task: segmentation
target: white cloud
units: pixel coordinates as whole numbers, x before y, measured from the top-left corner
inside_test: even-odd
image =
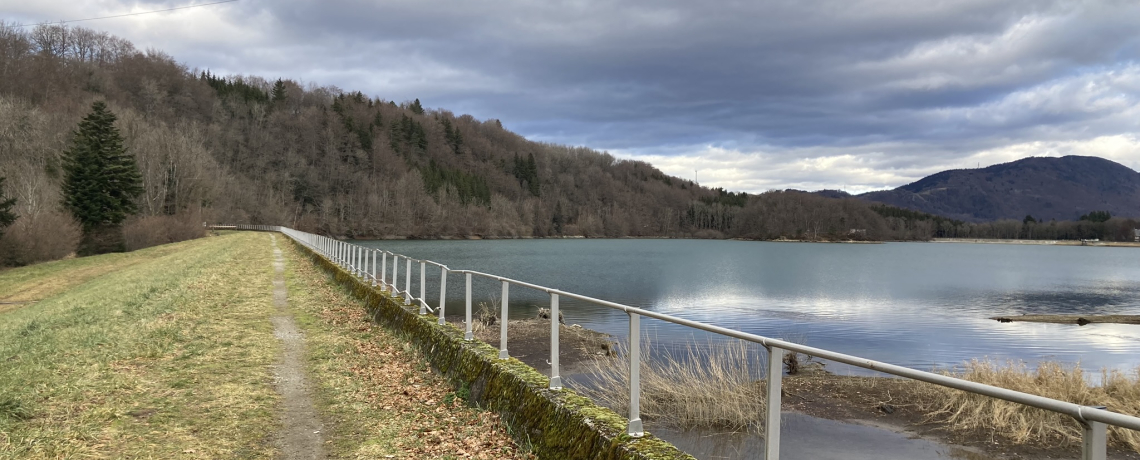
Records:
[[[965,159],[985,166],[1013,161],[1031,156],[1046,157],[1057,157],[1069,155],[1095,156],[1105,158],[1124,165],[1134,170],[1140,170],[1140,137],[1134,134],[1123,134],[1119,135],[1101,136],[1085,140],[1045,141],[1038,141],[1014,144],[977,152]]]
[[[693,146],[689,152],[669,155],[634,155],[621,151],[610,152],[620,157],[648,161],[666,173],[687,179],[699,178],[701,185],[758,193],[773,189],[792,188],[806,190],[839,189],[854,194],[898,187],[943,170],[985,167],[1033,156],[1056,157],[1070,155],[1096,156],[1112,160],[1140,171],[1140,137],[1133,135],[1112,135],[1079,140],[1022,142],[969,153],[955,157],[943,157],[902,154],[906,151],[925,148],[921,145],[885,144],[854,147],[809,148],[784,150],[773,147],[751,151],[708,146]]]
[[[243,0],[235,3],[75,24],[121,35],[141,49],[157,48],[194,67],[227,73],[291,78],[400,101],[418,98],[426,105],[499,120],[532,139],[593,147],[652,162],[666,172],[691,179],[698,168],[702,183],[738,190],[845,188],[852,193],[900,186],[942,169],[982,166],[1032,155],[1097,154],[1137,169],[1135,134],[1140,128],[1140,4],[1107,0],[960,0],[900,3],[894,0],[845,0],[697,3],[674,0],[527,2],[523,0],[454,2],[426,0],[297,2],[290,0]],[[138,3],[43,0],[10,5],[11,17],[24,22],[85,18],[182,6],[172,0]]]

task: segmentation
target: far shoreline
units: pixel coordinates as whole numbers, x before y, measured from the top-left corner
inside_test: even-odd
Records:
[[[640,236],[598,237],[579,235],[551,236],[473,235],[462,236],[458,235],[411,235],[353,236],[341,235],[332,238],[348,241],[469,241],[492,240],[558,240],[562,239],[619,240],[705,240],[792,243],[847,244],[923,243],[1005,244],[1016,245],[1077,246],[1102,247],[1133,247],[1140,248],[1140,242],[1105,241],[1091,240],[1037,240],[970,238],[932,238],[928,240],[816,240],[781,238],[775,239],[759,239],[738,237],[730,238],[711,238],[668,236]]]
[[[964,238],[934,238],[929,241],[935,243],[958,243],[981,244],[1003,244],[1026,245],[1044,245],[1067,246],[1110,247],[1136,247],[1140,248],[1140,242],[1097,241],[1091,240],[1036,240],[1002,239]]]

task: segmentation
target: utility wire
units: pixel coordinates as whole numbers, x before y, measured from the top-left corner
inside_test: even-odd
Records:
[[[149,14],[194,8],[222,4],[236,2],[239,0],[224,0],[209,3],[190,5],[165,9],[108,16],[72,20],[54,21],[30,24],[17,24],[12,27],[23,27],[54,24],[60,24],[89,21],[125,17]]]

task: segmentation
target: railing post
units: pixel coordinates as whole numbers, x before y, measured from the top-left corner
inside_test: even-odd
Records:
[[[392,293],[397,296],[399,292],[398,285],[398,278],[399,260],[399,256],[393,253],[393,264],[392,289]]]
[[[630,383],[629,420],[627,434],[632,437],[637,438],[644,436],[643,422],[640,418],[640,380],[639,376],[640,366],[640,335],[639,314],[629,311],[629,337]]]
[[[421,306],[420,309],[420,314],[427,314],[426,291],[426,264],[422,259],[420,262],[420,292],[419,301]]]
[[[468,341],[473,340],[472,321],[472,277],[471,273],[465,273],[466,288],[465,297],[465,308],[466,312],[465,333],[464,338]]]
[[[446,282],[447,270],[441,266],[440,285],[439,317],[438,322],[439,325],[445,325],[445,318],[446,288]]]
[[[1107,430],[1106,424],[1100,422],[1087,420],[1079,420],[1083,428],[1082,447],[1082,460],[1106,460],[1107,456]],[[1107,408],[1103,406],[1093,406],[1088,409],[1103,410]]]
[[[411,274],[412,270],[411,259],[405,256],[406,266],[405,284],[404,297],[404,305],[410,305],[412,296],[410,288],[411,286]]]
[[[386,275],[387,267],[387,252],[382,250],[381,255],[382,259],[381,264],[380,285],[382,290],[388,291],[387,286],[387,279]]]
[[[392,253],[393,265],[393,272],[389,286],[392,293],[396,295],[399,291],[398,286],[398,273],[399,257],[396,253]]]
[[[557,294],[551,293],[550,303],[551,321],[551,373],[549,387],[552,390],[562,390],[562,384],[559,372],[559,299]]]
[[[769,356],[768,369],[768,377],[766,385],[767,413],[765,431],[765,460],[778,460],[780,447],[781,400],[783,365],[783,349],[768,345]]]
[[[376,287],[378,283],[377,272],[377,264],[378,260],[377,253],[378,251],[374,249],[370,250],[371,262],[371,268],[370,272],[372,281],[371,286]]]
[[[504,360],[509,358],[507,347],[508,302],[509,286],[508,281],[502,281],[502,295],[501,314],[500,321],[501,325],[500,330],[500,347],[499,358]]]

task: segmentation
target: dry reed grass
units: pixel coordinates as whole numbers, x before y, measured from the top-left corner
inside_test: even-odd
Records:
[[[691,344],[679,352],[665,353],[653,352],[653,347],[647,344],[643,346],[640,370],[641,391],[640,412],[643,419],[663,423],[675,428],[724,428],[736,430],[760,429],[765,413],[764,382],[758,378],[766,369],[756,347],[745,341],[711,343],[706,347],[698,348]],[[628,350],[619,345],[617,356],[600,358],[593,363],[588,371],[595,384],[581,390],[587,396],[619,413],[627,413],[629,409],[629,371]]]
[[[691,345],[679,353],[651,353],[653,346],[643,345],[641,375],[641,414],[644,419],[661,422],[673,428],[725,428],[737,430],[761,429],[764,415],[764,381],[756,378],[764,374],[762,354],[746,342],[721,342],[698,348]],[[910,381],[899,396],[917,405],[930,419],[953,431],[1001,436],[1021,444],[1071,445],[1081,443],[1082,430],[1078,422],[1068,416],[1000,400],[916,381]],[[986,360],[975,360],[965,364],[964,371],[946,374],[972,381],[1088,406],[1106,406],[1108,410],[1140,417],[1140,368],[1130,372],[1101,370],[1100,385],[1091,384],[1087,373],[1079,365],[1067,366],[1054,362],[1042,362],[1033,370],[1023,363],[1002,364]],[[628,412],[629,367],[627,350],[619,344],[617,356],[600,358],[588,370],[594,384],[581,391],[599,403],[621,413]],[[1140,452],[1140,432],[1109,426],[1109,443]],[[859,385],[872,385],[879,379],[862,379]]]
[[[946,424],[948,428],[959,432],[979,431],[1001,435],[1020,443],[1034,442],[1058,445],[1068,445],[1081,442],[1082,430],[1078,422],[1068,416],[988,397],[914,381],[914,392],[931,419]],[[986,360],[975,360],[967,363],[963,372],[950,374],[963,379],[1088,406],[1106,406],[1109,410],[1134,416],[1140,416],[1140,367],[1131,373],[1101,370],[1101,385],[1090,385],[1085,372],[1079,365],[1067,366],[1054,362],[1042,362],[1032,371],[1025,363],[1008,363],[1004,365]],[[1140,432],[1109,426],[1109,444],[1125,446],[1140,452]]]

